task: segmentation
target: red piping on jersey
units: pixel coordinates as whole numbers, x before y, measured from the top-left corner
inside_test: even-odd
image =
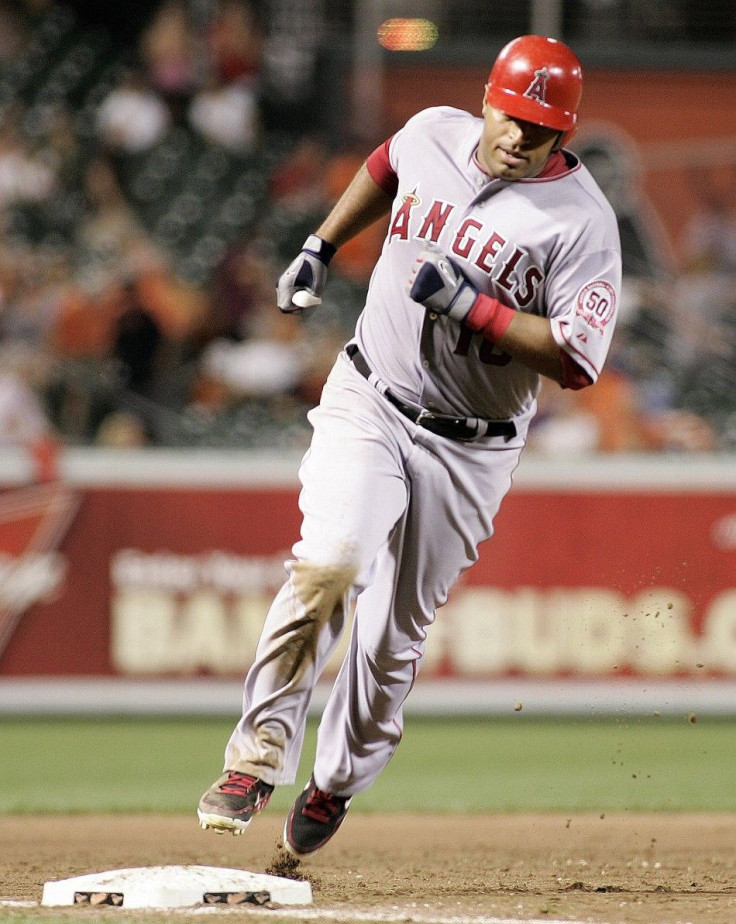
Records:
[[[394,198],[398,190],[398,177],[390,162],[388,148],[393,135],[371,153],[365,162],[369,173],[378,186]]]

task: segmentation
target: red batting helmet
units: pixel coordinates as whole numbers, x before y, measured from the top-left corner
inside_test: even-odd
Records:
[[[577,113],[582,93],[582,70],[578,58],[565,44],[553,39],[536,35],[526,35],[511,41],[500,52],[490,72],[485,100],[493,107],[515,118],[563,131],[562,144],[566,144],[574,134],[577,126]]]

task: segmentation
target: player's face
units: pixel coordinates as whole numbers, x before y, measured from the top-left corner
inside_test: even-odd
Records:
[[[514,118],[484,102],[483,110],[484,126],[478,148],[478,157],[482,166],[494,177],[510,180],[518,180],[536,176],[542,169],[557,141],[560,133],[556,130]]]

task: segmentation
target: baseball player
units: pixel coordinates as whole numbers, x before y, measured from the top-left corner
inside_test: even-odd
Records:
[[[614,328],[621,277],[620,246],[615,215],[584,165],[564,146],[575,132],[582,87],[582,70],[574,53],[561,42],[529,34],[507,44],[492,67],[483,97],[481,118],[447,106],[423,110],[369,156],[339,201],[277,283],[278,308],[287,313],[318,302],[335,249],[390,210],[389,228],[354,335],[334,365],[317,408],[309,413],[314,437],[300,467],[302,530],[286,568],[288,578],[270,608],[244,688],[243,714],[226,746],[224,774],[203,794],[198,810],[201,827],[239,834],[266,805],[275,786],[295,781],[312,689],[340,636],[349,608],[356,604],[349,647],[321,718],[313,773],[286,818],[283,844],[292,854],[307,855],[324,845],[342,824],[352,798],[372,784],[394,753],[402,734],[403,706],[417,676],[429,626],[461,573],[477,560],[479,544],[492,535],[494,518],[510,486],[533,414],[541,374],[573,390],[594,384],[604,363]]]

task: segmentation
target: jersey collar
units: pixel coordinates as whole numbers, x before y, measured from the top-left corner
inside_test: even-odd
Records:
[[[529,182],[553,179],[567,173],[577,165],[577,158],[569,152],[560,150],[551,154],[540,173],[535,176],[512,182]],[[478,159],[476,145],[472,154],[472,161],[475,168],[489,181],[496,179],[485,170]]]

